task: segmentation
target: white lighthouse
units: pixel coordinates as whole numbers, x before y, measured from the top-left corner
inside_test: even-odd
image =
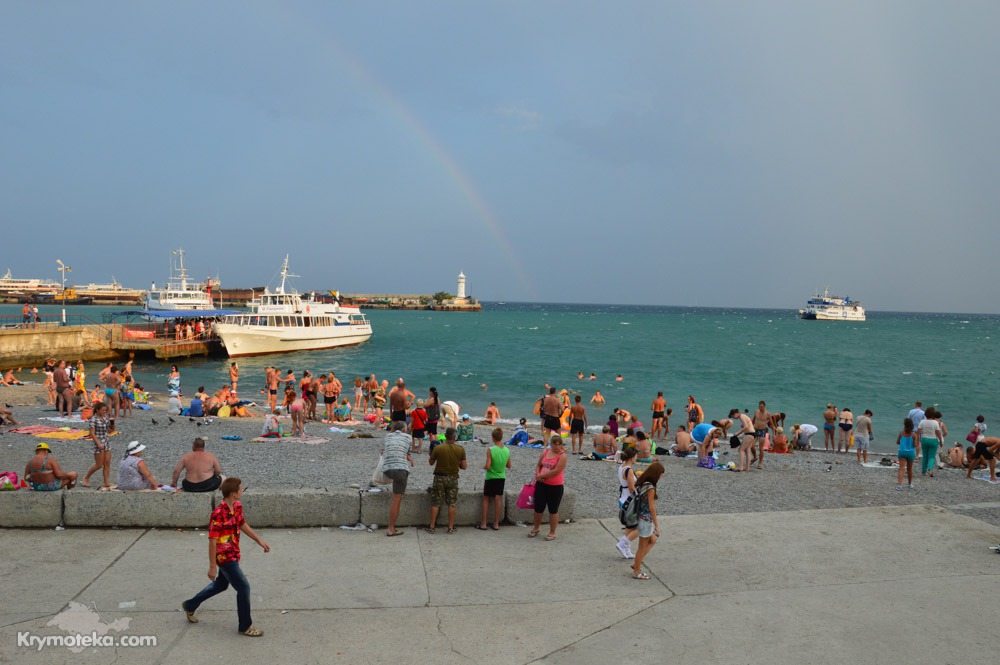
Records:
[[[461,271],[458,276],[457,289],[456,299],[461,300],[465,299],[466,295],[465,291],[466,283],[466,276]]]

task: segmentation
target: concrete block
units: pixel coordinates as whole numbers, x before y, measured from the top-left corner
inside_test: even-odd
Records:
[[[52,492],[36,492],[29,489],[21,489],[16,491],[8,491],[0,492],[0,527],[8,528],[13,527],[55,527],[62,521],[63,501],[64,490]]]
[[[428,526],[430,511],[430,495],[420,484],[416,487],[411,483],[403,497],[396,526]],[[362,491],[361,496],[361,521],[368,525],[374,523],[384,526],[388,523],[388,516],[391,497],[391,485],[387,485],[384,491],[377,493]],[[482,492],[464,492],[460,491],[456,508],[456,525],[467,526],[478,524],[481,519],[481,510]],[[442,505],[438,520],[438,526],[447,525],[447,505]]]
[[[529,524],[533,523],[534,515],[534,511],[521,509],[516,506],[516,502],[521,489],[519,487],[517,491],[509,490],[505,492],[505,509],[507,522],[512,523],[519,521]],[[559,513],[560,521],[574,518],[576,498],[575,492],[565,490],[560,505]],[[548,513],[543,514],[543,522],[547,522],[548,518]]]
[[[244,493],[241,500],[246,520],[253,527],[290,527],[335,526],[357,523],[361,510],[359,492],[347,490],[329,491],[322,489],[277,489],[255,488],[248,492]],[[219,505],[222,500],[221,495],[217,491],[215,505]]]
[[[110,527],[207,527],[214,504],[212,493],[162,492],[134,491],[127,492],[119,491],[102,492],[73,490],[65,493],[63,516],[65,526]]]

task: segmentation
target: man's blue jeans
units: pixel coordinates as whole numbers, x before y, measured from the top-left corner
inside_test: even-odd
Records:
[[[218,574],[215,580],[208,585],[192,598],[181,603],[185,610],[191,612],[196,611],[203,602],[216,595],[225,591],[231,585],[237,593],[238,625],[239,632],[243,632],[252,626],[250,596],[250,586],[238,563],[234,561],[218,565]]]

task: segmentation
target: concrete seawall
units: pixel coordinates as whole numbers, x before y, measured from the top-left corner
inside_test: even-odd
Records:
[[[223,500],[220,493],[90,491],[82,490],[39,492],[24,489],[12,492],[0,492],[0,528],[51,528],[61,525],[69,527],[173,527],[206,527],[211,510]],[[315,489],[261,490],[254,489],[244,494],[242,501],[248,523],[261,527],[301,527],[353,525],[357,523],[386,525],[391,491],[377,492]],[[405,494],[397,526],[425,526],[429,519],[430,497],[426,491]],[[478,492],[460,492],[456,512],[456,525],[469,526],[480,523],[482,494]],[[511,523],[532,521],[532,512],[516,508],[517,493],[507,492],[505,496],[505,520]],[[576,494],[566,491],[560,510],[560,520],[574,519]],[[446,524],[446,507],[442,507],[438,525]]]
[[[0,366],[39,366],[49,357],[64,358],[74,362],[79,359],[84,361],[107,360],[116,358],[120,355],[112,349],[107,327],[94,325],[82,325],[59,327],[40,327],[36,330],[6,329],[0,331]]]

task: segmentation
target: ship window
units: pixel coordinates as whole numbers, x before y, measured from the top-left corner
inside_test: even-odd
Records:
[[[267,317],[267,325],[272,327],[276,325],[274,316],[271,316]]]

